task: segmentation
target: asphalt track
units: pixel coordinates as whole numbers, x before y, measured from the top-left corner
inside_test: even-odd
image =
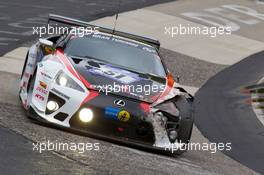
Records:
[[[0,147],[1,153],[0,152],[1,157],[1,161],[0,168],[1,170],[0,174],[4,175],[7,174],[17,174],[21,175],[38,174],[74,174],[79,168],[79,173],[84,170],[81,170],[82,166],[77,164],[72,164],[72,160],[61,157],[54,153],[45,152],[40,156],[38,152],[32,152],[32,142],[24,137],[13,132],[6,128],[2,127],[0,129],[0,137],[1,143]],[[92,170],[87,169],[86,172],[91,174]],[[66,166],[71,168],[63,168]],[[56,164],[53,163],[56,162]]]
[[[264,127],[254,112],[251,103],[251,93],[244,93],[247,86],[256,85],[261,78],[262,80],[264,73],[264,52],[260,52],[249,57],[217,74],[209,80],[204,85],[196,94],[196,102],[195,106],[196,110],[195,116],[196,120],[195,122],[197,126],[205,136],[212,142],[232,142],[232,150],[225,153],[236,160],[260,173],[264,174],[264,168],[263,164],[264,160]]]
[[[0,127],[1,125],[0,135],[2,145],[0,151],[1,174],[42,174],[243,174],[256,174],[254,172],[218,152],[214,154],[202,151],[190,151],[182,156],[177,158],[172,158],[148,153],[120,146],[106,142],[80,136],[41,126],[33,123],[28,120],[20,106],[17,96],[18,79],[19,75],[2,72],[0,74]],[[70,16],[88,21],[114,14],[116,10],[117,1],[91,1],[87,2],[84,0],[51,1],[51,0],[39,2],[28,0],[23,4],[18,0],[10,1],[0,2],[0,7],[1,11],[0,16],[0,55],[1,55],[25,43],[34,40],[38,36],[32,36],[32,26],[41,25],[45,24],[48,13],[55,13]],[[180,74],[182,78],[181,82],[188,85],[199,87],[218,71],[222,70],[225,66],[200,61],[185,55],[165,49],[161,49],[162,55],[174,74]],[[100,152],[88,152],[81,154],[74,152],[61,152],[51,151],[40,154],[37,152],[32,151],[32,142],[41,141],[46,141],[47,139],[56,142],[99,142],[101,145]],[[150,5],[162,1],[145,1],[141,0],[135,1],[123,0],[120,10],[123,11],[140,8],[146,5]],[[192,137],[194,142],[209,142],[195,129]],[[201,131],[211,139],[207,134],[208,130],[205,129]]]
[[[51,13],[68,16],[87,21],[95,20],[96,19],[115,14],[118,10],[119,0],[88,0],[90,1],[82,0],[55,0],[57,1],[49,0],[42,1],[28,0],[23,1],[17,0],[1,0],[0,5],[0,56],[9,51],[19,46],[25,42],[37,38],[37,35],[32,35],[33,31],[33,27],[46,25],[47,21],[48,14]],[[156,4],[171,1],[169,0],[120,0],[120,6],[119,11],[122,12]]]
[[[106,16],[115,14],[118,6],[118,1],[100,0],[91,0],[88,2],[84,0],[60,0],[52,1],[54,0],[41,1],[27,0],[22,2],[19,0],[5,0],[0,2],[0,56],[26,42],[27,41],[34,40],[37,36],[32,35],[32,27],[37,25],[42,26],[47,22],[47,17],[49,13],[71,16],[77,18],[88,21],[97,19]],[[48,153],[40,154],[36,152],[32,152],[32,143],[23,137],[12,132],[6,128],[0,127],[0,138],[1,142],[0,151],[0,164],[1,174],[63,174],[84,173],[84,169],[79,164],[72,164],[72,161],[57,156],[52,153]],[[120,0],[120,6],[119,11],[122,12],[139,8],[150,5],[151,5],[166,1],[158,0]],[[88,175],[91,169],[91,167],[85,171]],[[78,173],[77,169],[82,169]],[[70,168],[62,168],[66,166]],[[98,169],[97,173],[101,173]]]

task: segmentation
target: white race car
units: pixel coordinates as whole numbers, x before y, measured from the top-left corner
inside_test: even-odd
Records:
[[[160,45],[158,41],[126,33],[99,27],[100,32],[82,36],[77,33],[70,32],[40,40],[30,47],[25,62],[21,78],[20,97],[24,107],[31,118],[52,125],[105,139],[136,146],[164,151],[168,150],[172,144],[183,143],[188,143],[191,136],[193,124],[192,107],[193,97],[184,90],[179,88],[160,58],[158,50]],[[69,25],[86,27],[92,25],[88,23],[81,21],[56,15],[50,15],[49,20]]]

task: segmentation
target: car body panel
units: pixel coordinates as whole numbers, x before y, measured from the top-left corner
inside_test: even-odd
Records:
[[[138,145],[143,145],[156,149],[164,149],[171,144],[177,143],[178,135],[184,135],[179,139],[189,142],[193,121],[191,105],[194,98],[181,88],[177,88],[177,84],[169,73],[163,78],[146,75],[125,69],[125,68],[105,63],[90,63],[92,61],[82,60],[76,64],[73,58],[65,54],[62,48],[58,48],[52,53],[47,54],[40,42],[36,42],[29,50],[21,78],[20,95],[23,105],[31,117],[50,124],[90,133],[115,140],[132,142]],[[132,85],[146,85],[153,86],[153,84],[163,87],[162,92],[160,88],[158,93],[151,92],[147,95],[128,92],[108,93],[99,90],[97,86],[112,85],[116,83],[121,86]],[[93,120],[87,124],[80,122],[79,113],[82,108],[88,108],[93,110],[95,116]],[[59,85],[57,82],[58,76],[64,74],[78,86],[82,90],[77,90],[73,88]],[[58,102],[58,109],[54,111],[47,110],[47,103],[52,100]],[[169,136],[172,130],[178,133],[177,138],[173,139]],[[116,102],[118,100],[122,101],[123,105]],[[186,110],[185,115],[180,115]],[[183,102],[181,106],[180,101]]]

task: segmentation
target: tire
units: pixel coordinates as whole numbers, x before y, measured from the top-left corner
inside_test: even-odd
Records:
[[[180,112],[181,119],[179,132],[177,141],[185,144],[188,144],[190,141],[192,133],[194,120],[193,113],[192,101],[189,100],[183,96],[180,96],[175,103]],[[180,155],[187,151],[188,150],[179,150],[175,152],[174,151],[173,155]]]
[[[29,51],[28,50],[25,60],[22,71],[20,79],[22,79],[25,69],[27,64]]]
[[[28,83],[27,92],[27,100],[29,104],[29,108],[30,106],[30,104],[32,100],[32,95],[34,87],[36,76],[36,68],[34,73],[30,78]]]
[[[26,66],[27,64],[29,51],[28,51],[26,56],[25,59],[23,67],[20,78],[20,80],[22,80],[24,72],[25,72]],[[22,88],[20,86],[19,90],[19,94],[21,93]],[[22,101],[20,97],[20,95],[19,96],[19,99]]]

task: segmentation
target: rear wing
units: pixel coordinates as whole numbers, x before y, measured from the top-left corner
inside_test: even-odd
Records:
[[[146,37],[140,36],[133,34],[122,32],[107,28],[94,25],[87,22],[71,18],[53,14],[49,14],[48,23],[51,21],[52,21],[65,24],[67,25],[85,27],[91,27],[93,28],[98,27],[97,31],[98,30],[101,32],[110,34],[114,34],[114,35],[126,38],[140,42],[150,45],[154,47],[158,50],[159,50],[160,46],[160,42],[157,40],[151,39]]]

